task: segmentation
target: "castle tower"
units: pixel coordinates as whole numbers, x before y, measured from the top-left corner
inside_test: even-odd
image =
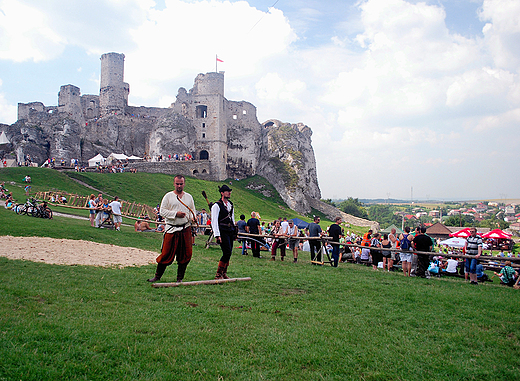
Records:
[[[68,85],[62,85],[58,94],[58,111],[61,112],[68,113],[70,117],[76,121],[81,125],[85,124],[84,123],[84,116],[83,116],[80,98],[80,88],[76,86],[70,84]]]
[[[128,104],[129,85],[124,82],[124,54],[121,54],[112,52],[101,55],[101,67],[100,90],[99,102],[100,104],[100,112],[102,116],[112,113],[124,113],[125,108]]]
[[[198,158],[196,154],[196,159],[207,159],[211,161],[216,171],[215,176],[218,180],[223,180],[227,178],[226,164],[227,162],[227,127],[226,116],[224,110],[224,72],[213,72],[197,75],[193,87],[190,92],[193,97],[195,106],[194,121],[197,133],[197,140]]]

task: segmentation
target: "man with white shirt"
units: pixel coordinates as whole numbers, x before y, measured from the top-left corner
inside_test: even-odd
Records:
[[[192,238],[191,223],[196,219],[194,202],[192,196],[188,193],[184,192],[185,178],[181,175],[177,175],[174,179],[174,191],[169,192],[163,197],[160,208],[161,215],[165,220],[166,224],[161,253],[156,260],[158,264],[155,276],[147,281],[154,282],[160,280],[165,271],[166,267],[172,264],[176,257],[178,265],[177,276],[177,283],[183,280],[187,266],[192,258]]]
[[[116,231],[120,231],[120,227],[122,222],[121,203],[120,204],[119,199],[117,195],[112,202],[109,205],[111,209],[113,216],[113,220],[115,228]]]

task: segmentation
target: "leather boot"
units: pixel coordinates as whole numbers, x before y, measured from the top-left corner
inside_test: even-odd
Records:
[[[167,265],[162,264],[158,264],[157,267],[156,272],[154,277],[147,280],[149,282],[156,282],[160,280],[166,269]]]
[[[177,274],[177,283],[179,283],[183,280],[188,263],[182,264],[179,263],[178,265]]]
[[[228,262],[226,263],[225,264],[224,269],[222,274],[222,278],[225,279],[230,279],[227,275],[227,269],[229,265],[229,262]]]
[[[221,261],[219,261],[218,266],[217,272],[215,278],[216,279],[224,279],[223,276],[223,274],[225,270],[225,263]]]

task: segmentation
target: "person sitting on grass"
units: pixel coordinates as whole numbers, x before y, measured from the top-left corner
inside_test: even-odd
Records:
[[[459,262],[452,257],[448,257],[450,258],[447,261],[446,266],[444,270],[446,274],[457,276],[457,269]]]
[[[514,270],[515,269],[511,267],[511,261],[506,261],[505,263],[505,267],[499,272],[501,273],[494,272],[494,275],[499,276],[500,280],[501,280],[501,284],[504,284],[510,287],[514,286],[518,276],[518,272]]]
[[[165,225],[163,224],[156,224],[157,226],[155,230],[157,232],[164,232],[165,230]]]
[[[154,232],[155,230],[151,228],[148,222],[144,220],[137,220],[135,224],[134,223],[134,228],[136,232]]]

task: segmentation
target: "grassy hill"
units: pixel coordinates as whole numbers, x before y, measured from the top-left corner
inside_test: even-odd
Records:
[[[23,178],[27,175],[32,177],[31,194],[40,191],[58,190],[83,195],[88,195],[96,192],[89,188],[79,184],[72,179],[76,179],[111,196],[118,196],[123,200],[145,204],[153,207],[160,203],[165,193],[173,189],[173,176],[160,174],[138,173],[134,174],[130,173],[107,174],[70,172],[64,173],[44,168],[24,168],[10,168],[0,169],[0,181],[5,181],[8,188],[19,202],[24,202],[26,198],[23,191]],[[309,221],[311,216],[302,216],[288,208],[272,185],[260,176],[256,176],[245,180],[239,181],[227,180],[223,182],[206,181],[190,177],[186,178],[186,186],[185,190],[193,196],[197,210],[204,208],[208,209],[207,204],[202,195],[203,189],[212,203],[220,198],[218,187],[223,184],[231,184],[232,191],[232,200],[235,206],[235,218],[239,218],[240,214],[244,214],[248,219],[252,211],[258,212],[264,221],[268,222],[281,217],[291,218],[296,217]],[[64,208],[56,210],[79,214]],[[16,184],[10,186],[11,181]],[[266,195],[257,189],[264,191]]]

